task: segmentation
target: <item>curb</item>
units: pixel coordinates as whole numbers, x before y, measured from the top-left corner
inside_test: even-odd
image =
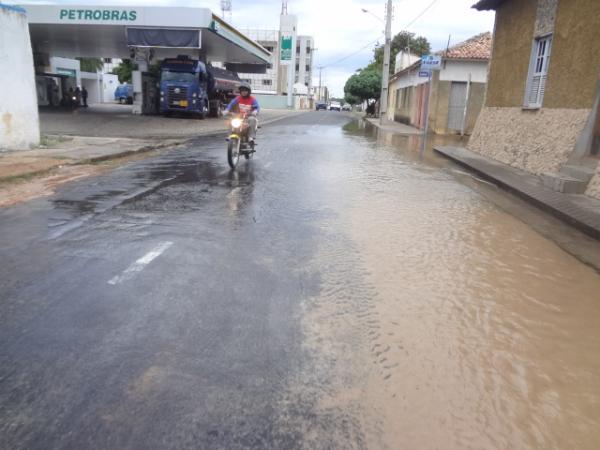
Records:
[[[104,155],[83,160],[78,161],[72,165],[87,164],[122,158],[133,155],[140,154],[162,149],[176,146],[188,143],[197,138],[202,137],[206,137],[217,136],[225,133],[229,130],[226,128],[219,130],[214,130],[198,133],[198,135],[193,137],[183,137],[180,142],[176,142],[165,144],[161,144],[146,146],[136,150],[129,150],[108,155]],[[302,114],[304,112],[299,112],[291,114],[273,118],[260,123],[261,126],[267,125],[292,117]]]
[[[369,118],[369,117],[364,116],[360,118],[362,121],[371,125],[375,127],[379,130],[382,130],[394,134],[404,136],[419,136],[423,134],[422,130],[417,129],[408,131],[401,131],[393,129],[393,123],[388,126],[384,123],[383,125],[379,123],[378,119]]]
[[[511,193],[524,200],[543,211],[550,214],[595,239],[600,240],[600,230],[555,206],[540,199],[534,195],[507,182],[481,169],[475,167],[455,156],[451,154],[444,152],[442,148],[434,147],[435,152],[478,175],[485,179],[494,183],[506,191]]]

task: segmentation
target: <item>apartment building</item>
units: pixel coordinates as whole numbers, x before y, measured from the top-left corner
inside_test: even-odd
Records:
[[[246,29],[242,32],[247,36],[261,45],[271,53],[271,60],[267,67],[266,74],[261,74],[239,73],[239,77],[251,85],[253,92],[260,94],[282,94],[286,88],[286,83],[280,81],[282,71],[279,64],[279,57],[280,53],[279,44],[279,30]],[[313,57],[314,49],[314,39],[309,36],[297,36],[296,41],[296,50],[294,54],[295,68],[295,81],[297,93],[304,94],[312,92]],[[306,87],[306,92],[299,92],[301,87],[296,85],[302,85]]]

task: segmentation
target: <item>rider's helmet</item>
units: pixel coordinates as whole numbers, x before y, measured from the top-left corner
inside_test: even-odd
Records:
[[[242,96],[244,91],[248,92],[248,96],[251,95],[252,91],[251,86],[246,82],[242,82],[239,87],[239,91]]]

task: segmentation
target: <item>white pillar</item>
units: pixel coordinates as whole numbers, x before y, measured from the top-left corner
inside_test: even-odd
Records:
[[[19,7],[0,4],[0,68],[0,133],[0,149],[28,149],[39,144],[39,123],[36,85],[34,71],[34,63],[27,19],[25,10]]]

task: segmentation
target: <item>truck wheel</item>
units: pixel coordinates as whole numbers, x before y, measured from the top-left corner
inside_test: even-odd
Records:
[[[218,100],[214,100],[209,102],[209,116],[213,118],[221,118],[222,116],[222,112],[220,107],[220,103]]]
[[[197,115],[197,117],[201,120],[207,119],[206,118],[208,113],[208,107],[206,101],[203,108]]]

